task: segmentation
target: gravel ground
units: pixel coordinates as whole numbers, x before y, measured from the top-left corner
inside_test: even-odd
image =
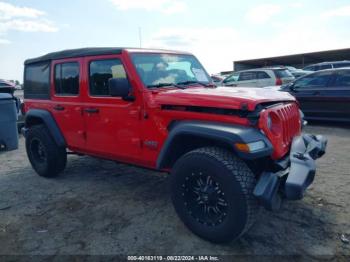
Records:
[[[0,154],[0,255],[62,255],[113,255],[117,254],[132,255],[226,255],[301,255],[311,259],[321,258],[345,261],[350,255],[350,245],[341,241],[342,233],[350,239],[350,142],[350,127],[333,126],[318,123],[307,127],[307,132],[327,135],[329,140],[328,153],[318,161],[318,172],[314,182],[303,201],[285,202],[281,211],[274,213],[263,210],[257,222],[249,232],[238,241],[223,245],[215,245],[200,239],[187,230],[177,217],[170,201],[167,176],[163,174],[89,157],[70,156],[65,172],[56,179],[47,179],[36,176],[27,159],[24,148],[24,139],[20,138],[20,148],[16,151]]]

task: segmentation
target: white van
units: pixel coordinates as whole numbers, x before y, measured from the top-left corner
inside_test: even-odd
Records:
[[[266,68],[246,70],[233,73],[225,79],[223,80],[222,84],[225,86],[250,87],[260,87],[275,86],[279,86],[290,82],[296,79],[288,70],[289,69],[277,67],[275,68]]]

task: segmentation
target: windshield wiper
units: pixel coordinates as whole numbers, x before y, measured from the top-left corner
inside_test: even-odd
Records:
[[[175,87],[182,89],[186,89],[184,88],[186,87],[180,86],[178,84],[170,83],[159,83],[157,84],[147,85],[148,88],[154,88],[169,87],[167,86],[172,87],[172,86]]]
[[[212,87],[211,85],[207,84],[197,81],[190,80],[192,81],[188,81],[178,82],[177,85],[186,85],[197,84],[201,85],[205,87]]]

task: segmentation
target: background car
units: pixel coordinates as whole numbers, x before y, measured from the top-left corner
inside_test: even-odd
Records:
[[[1,80],[0,78],[0,93],[8,93],[13,94],[14,91],[16,87],[15,84],[12,83],[8,81],[4,80]]]
[[[336,61],[334,62],[326,62],[310,65],[303,68],[303,70],[308,71],[318,71],[328,69],[339,68],[350,67],[350,61]]]
[[[287,91],[297,98],[300,104],[301,109],[305,115],[305,119],[318,120],[333,120],[350,122],[350,66],[349,68],[324,70],[313,73],[300,78],[291,83],[281,87],[281,91]]]
[[[291,73],[295,78],[298,78],[305,75],[312,73],[314,71],[309,71],[301,69],[296,68],[291,66],[285,66]]]
[[[217,85],[221,85],[221,83],[225,78],[224,76],[218,75],[211,75],[211,78],[214,84]]]
[[[222,81],[223,85],[227,86],[250,87],[259,87],[276,86],[288,83],[296,79],[286,68],[278,67],[274,67],[272,68],[264,68],[247,70],[236,72],[231,75]]]

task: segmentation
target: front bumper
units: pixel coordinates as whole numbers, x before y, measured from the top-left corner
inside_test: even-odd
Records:
[[[327,139],[319,135],[316,136],[307,134],[302,135],[294,138],[292,144],[289,157],[286,159],[277,163],[281,170],[274,172],[264,172],[260,177],[253,193],[258,199],[264,207],[270,210],[275,210],[279,209],[283,198],[290,200],[295,200],[302,199],[308,186],[313,182],[316,170],[315,160],[325,154],[327,143]]]

